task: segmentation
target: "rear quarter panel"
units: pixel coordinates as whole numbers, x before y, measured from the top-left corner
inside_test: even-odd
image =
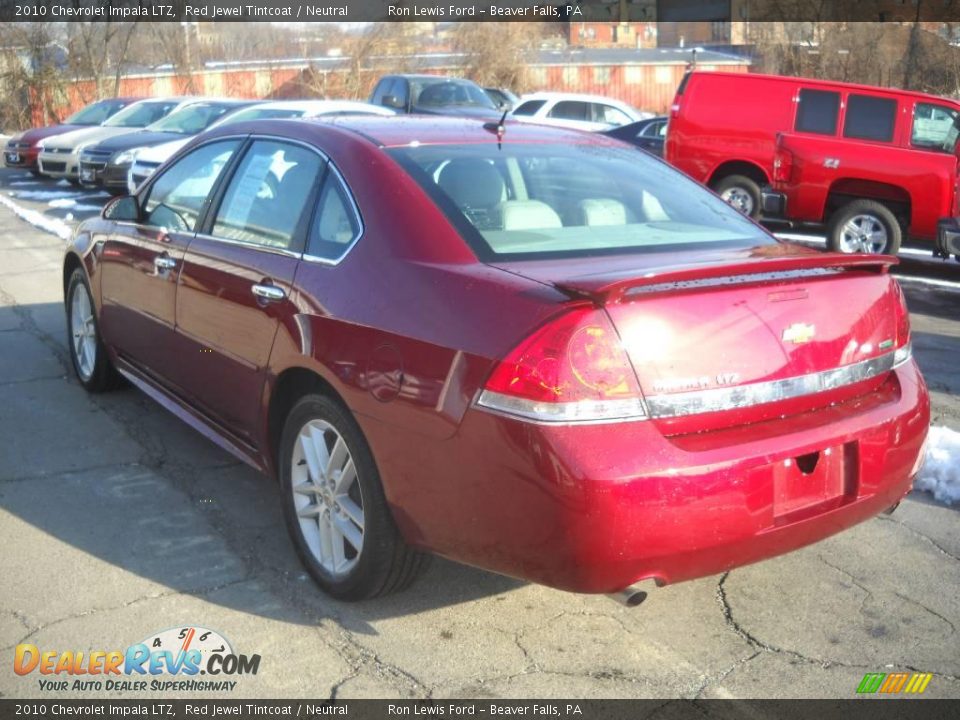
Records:
[[[908,200],[911,209],[909,233],[917,238],[930,239],[936,237],[937,219],[951,215],[956,160],[953,156],[894,144],[862,142],[843,138],[789,133],[785,133],[779,138],[783,148],[793,154],[793,165],[790,181],[778,186],[787,196],[787,215],[789,219],[808,222],[827,221],[828,197],[834,191],[847,195],[895,201]],[[827,167],[828,159],[836,162],[836,167]],[[877,187],[877,183],[883,184],[886,188]]]

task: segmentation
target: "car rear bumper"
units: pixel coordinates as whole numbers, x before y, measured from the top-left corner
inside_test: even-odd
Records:
[[[938,223],[934,254],[939,257],[946,258],[953,256],[960,261],[960,219],[953,217],[941,219]]]
[[[783,419],[719,431],[669,438],[649,421],[604,425],[559,426],[537,425],[476,410],[467,413],[456,436],[441,453],[417,454],[416,468],[383,466],[385,487],[400,528],[411,542],[472,565],[575,592],[612,592],[648,578],[663,585],[717,573],[806,546],[881,513],[898,502],[910,489],[929,424],[929,402],[925,386],[913,360],[893,371],[880,390],[850,402]],[[399,459],[410,444],[394,434],[394,439],[376,438],[375,454]],[[817,466],[806,475],[798,466],[798,458],[808,458],[819,452]],[[807,497],[804,482],[836,489]],[[438,478],[427,493],[421,480],[430,474]]]

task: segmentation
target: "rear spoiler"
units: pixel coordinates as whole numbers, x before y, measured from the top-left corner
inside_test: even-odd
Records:
[[[819,253],[810,255],[757,259],[727,263],[669,267],[637,276],[625,275],[621,273],[579,277],[553,283],[562,292],[575,297],[585,297],[601,303],[617,303],[635,289],[653,291],[678,289],[677,285],[687,286],[691,284],[713,286],[724,284],[716,281],[739,277],[742,282],[763,282],[777,279],[778,275],[814,275],[850,269],[861,269],[884,273],[892,266],[900,263],[897,257],[885,255],[826,253]]]

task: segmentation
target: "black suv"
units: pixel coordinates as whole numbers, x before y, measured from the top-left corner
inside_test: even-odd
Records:
[[[469,80],[431,75],[386,75],[379,80],[370,98],[372,104],[388,107],[399,113],[435,114],[491,118],[499,118],[502,114],[481,87]]]

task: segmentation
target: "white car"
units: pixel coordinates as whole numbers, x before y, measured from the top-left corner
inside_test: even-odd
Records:
[[[279,101],[260,103],[230,115],[211,126],[216,127],[223,124],[261,119],[275,119],[309,117],[330,117],[363,114],[389,116],[396,114],[393,110],[364,102],[335,100],[304,100],[302,101]],[[133,194],[136,190],[158,167],[193,138],[189,137],[146,148],[136,153],[134,162],[129,171],[127,183],[129,192]]]
[[[171,98],[145,99],[131,104],[108,119],[101,125],[95,127],[79,129],[47,138],[39,142],[38,169],[42,175],[57,179],[67,178],[71,183],[79,184],[79,168],[81,151],[88,146],[96,144],[109,138],[138,131],[178,109],[193,102],[197,102],[197,98],[173,97]]]
[[[541,92],[523,96],[510,115],[515,120],[570,128],[589,131],[602,131],[654,117],[653,113],[638,110],[623,102],[603,96],[569,93]]]

